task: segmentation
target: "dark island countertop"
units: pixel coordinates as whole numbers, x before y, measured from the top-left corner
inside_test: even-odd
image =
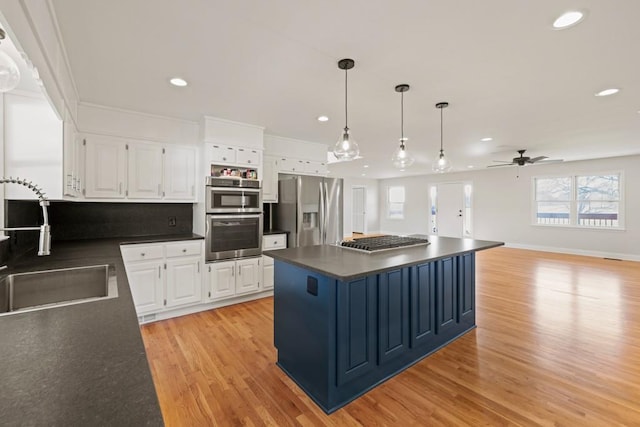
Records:
[[[282,249],[269,251],[270,257],[344,281],[407,266],[415,265],[465,253],[502,246],[503,242],[453,238],[433,236],[427,236],[430,242],[428,246],[421,246],[401,248],[369,254],[332,245],[321,245]]]
[[[119,247],[123,243],[151,243],[194,239],[203,236],[185,235],[143,237],[53,242],[51,256],[37,257],[34,250],[10,262],[3,274],[102,264],[115,264],[118,286],[118,298],[0,316],[0,423],[4,426],[57,426],[76,425],[109,426],[117,425],[162,426],[163,422],[142,339]]]

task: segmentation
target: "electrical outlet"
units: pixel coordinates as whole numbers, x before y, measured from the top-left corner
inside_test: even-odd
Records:
[[[176,225],[176,217],[174,216],[169,216],[168,219],[168,225],[171,227],[175,227]]]

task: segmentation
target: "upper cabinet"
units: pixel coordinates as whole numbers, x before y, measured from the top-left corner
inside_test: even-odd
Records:
[[[96,136],[86,136],[86,159],[85,163],[86,167],[86,185],[85,196],[88,198],[124,198],[126,189],[126,169],[127,163],[126,142],[110,137]]]
[[[328,147],[322,144],[269,135],[265,135],[265,156],[277,157],[277,172],[286,173],[308,175],[319,175],[323,176],[328,173],[327,160],[327,153]]]
[[[141,143],[137,142],[128,144],[128,184],[127,197],[145,199],[161,199],[163,190],[163,155],[164,149],[160,144],[152,143]]]
[[[193,201],[195,198],[195,181],[196,159],[196,151],[194,147],[180,146],[166,146],[164,158],[164,191],[163,195],[165,200],[180,200]]]
[[[271,156],[264,156],[262,179],[262,194],[264,203],[278,203],[278,158]]]
[[[163,144],[139,141],[129,141],[118,138],[96,135],[87,135],[85,139],[86,143],[86,187],[85,194],[88,199],[114,198],[118,199],[184,201],[189,202],[195,201],[195,162],[196,152],[195,147]]]

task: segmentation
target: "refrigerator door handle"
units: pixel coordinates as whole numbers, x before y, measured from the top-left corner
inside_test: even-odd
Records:
[[[329,192],[328,187],[326,181],[321,182],[324,186],[325,208],[324,213],[323,236],[323,243],[327,245],[327,233],[329,218],[328,220],[329,210]]]
[[[319,202],[320,206],[319,209],[319,213],[320,217],[318,218],[319,234],[320,244],[325,244],[325,228],[326,206],[325,202],[326,200],[326,195],[324,192],[323,182],[321,180],[319,183]]]

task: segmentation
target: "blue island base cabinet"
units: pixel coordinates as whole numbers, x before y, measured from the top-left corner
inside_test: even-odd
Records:
[[[326,413],[331,413],[475,327],[475,253],[471,252],[426,263],[383,272],[347,281],[343,281],[279,260],[275,260],[274,321],[274,343],[278,353],[278,364]]]

